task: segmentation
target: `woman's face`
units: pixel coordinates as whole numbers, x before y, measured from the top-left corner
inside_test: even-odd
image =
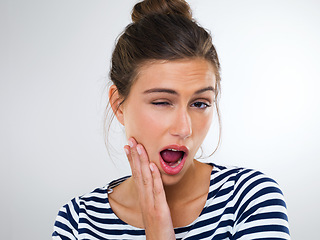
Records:
[[[155,163],[161,172],[162,178],[164,185],[170,185],[179,181],[194,164],[193,160],[196,153],[203,141],[209,129],[213,115],[215,76],[214,70],[211,64],[205,60],[201,59],[187,59],[189,60],[164,61],[157,61],[145,64],[140,70],[138,77],[132,87],[129,96],[120,108],[127,138],[134,137],[136,141],[144,146],[147,152],[150,161]]]

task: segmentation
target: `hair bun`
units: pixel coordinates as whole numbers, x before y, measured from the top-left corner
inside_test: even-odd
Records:
[[[173,14],[182,15],[191,20],[192,20],[192,15],[190,7],[186,1],[182,0],[144,0],[144,1],[137,3],[134,7],[132,11],[131,17],[133,22],[137,22],[148,15],[163,14]]]

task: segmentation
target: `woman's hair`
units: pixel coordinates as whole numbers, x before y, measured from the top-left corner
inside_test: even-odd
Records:
[[[192,17],[191,9],[187,3],[183,0],[145,0],[136,4],[133,9],[131,16],[133,22],[127,26],[118,39],[113,52],[110,73],[110,78],[117,89],[118,93],[121,98],[121,101],[117,108],[126,100],[130,92],[131,87],[137,78],[140,68],[146,63],[158,60],[171,61],[175,60],[199,58],[207,60],[214,67],[216,79],[215,88],[215,104],[218,116],[219,124],[220,122],[220,117],[218,105],[218,99],[220,92],[220,65],[217,53],[212,43],[212,39],[210,35],[205,29],[198,25]],[[108,130],[113,119],[113,115],[109,124]],[[110,103],[114,105],[117,101]]]

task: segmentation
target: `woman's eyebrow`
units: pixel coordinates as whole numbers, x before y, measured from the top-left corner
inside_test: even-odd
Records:
[[[179,93],[172,89],[164,88],[153,88],[151,89],[146,90],[142,93],[146,94],[153,93],[166,93],[175,95],[179,95]],[[201,89],[197,90],[194,94],[195,95],[197,95],[207,91],[213,91],[214,93],[214,88],[211,86]]]
[[[146,90],[142,93],[146,94],[153,93],[162,93],[162,92],[171,94],[175,95],[179,95],[178,94],[175,90],[164,88],[153,88],[151,89]]]
[[[210,86],[207,87],[199,90],[198,89],[195,93],[195,95],[200,94],[207,91],[211,91],[214,92],[214,87]]]

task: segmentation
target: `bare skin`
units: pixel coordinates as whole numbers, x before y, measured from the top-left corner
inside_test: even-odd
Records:
[[[194,175],[195,178],[186,177],[191,180],[173,186],[164,187],[162,183],[160,172],[155,164],[149,162],[147,154],[141,144],[137,144],[135,140],[131,138],[134,147],[125,146],[130,165],[134,175],[114,189],[113,193],[109,195],[109,201],[115,214],[121,219],[128,224],[146,230],[146,235],[148,240],[155,239],[175,239],[173,228],[186,226],[192,223],[200,214],[205,204],[209,188],[209,183],[212,167],[194,160],[194,171],[190,170],[190,175]],[[139,148],[141,154],[138,153],[137,148]],[[196,170],[199,174],[194,174]]]
[[[121,96],[117,95],[116,86],[111,86],[109,95],[115,99],[110,99],[114,111],[119,122],[124,125],[129,145],[124,146],[132,172],[132,176],[114,189],[113,193],[109,194],[109,201],[113,210],[118,217],[130,225],[144,229],[148,240],[175,239],[174,228],[189,225],[199,216],[205,204],[210,184],[211,166],[194,160],[194,156],[202,143],[210,127],[213,112],[213,108],[215,79],[214,70],[209,62],[202,59],[186,59],[188,60],[161,62],[153,62],[144,66],[139,73],[139,77],[132,86],[128,97],[124,103],[117,108],[117,101],[121,102]],[[187,152],[183,166],[179,172],[172,174],[165,171],[161,164],[160,152],[173,144],[177,146],[183,146]]]

